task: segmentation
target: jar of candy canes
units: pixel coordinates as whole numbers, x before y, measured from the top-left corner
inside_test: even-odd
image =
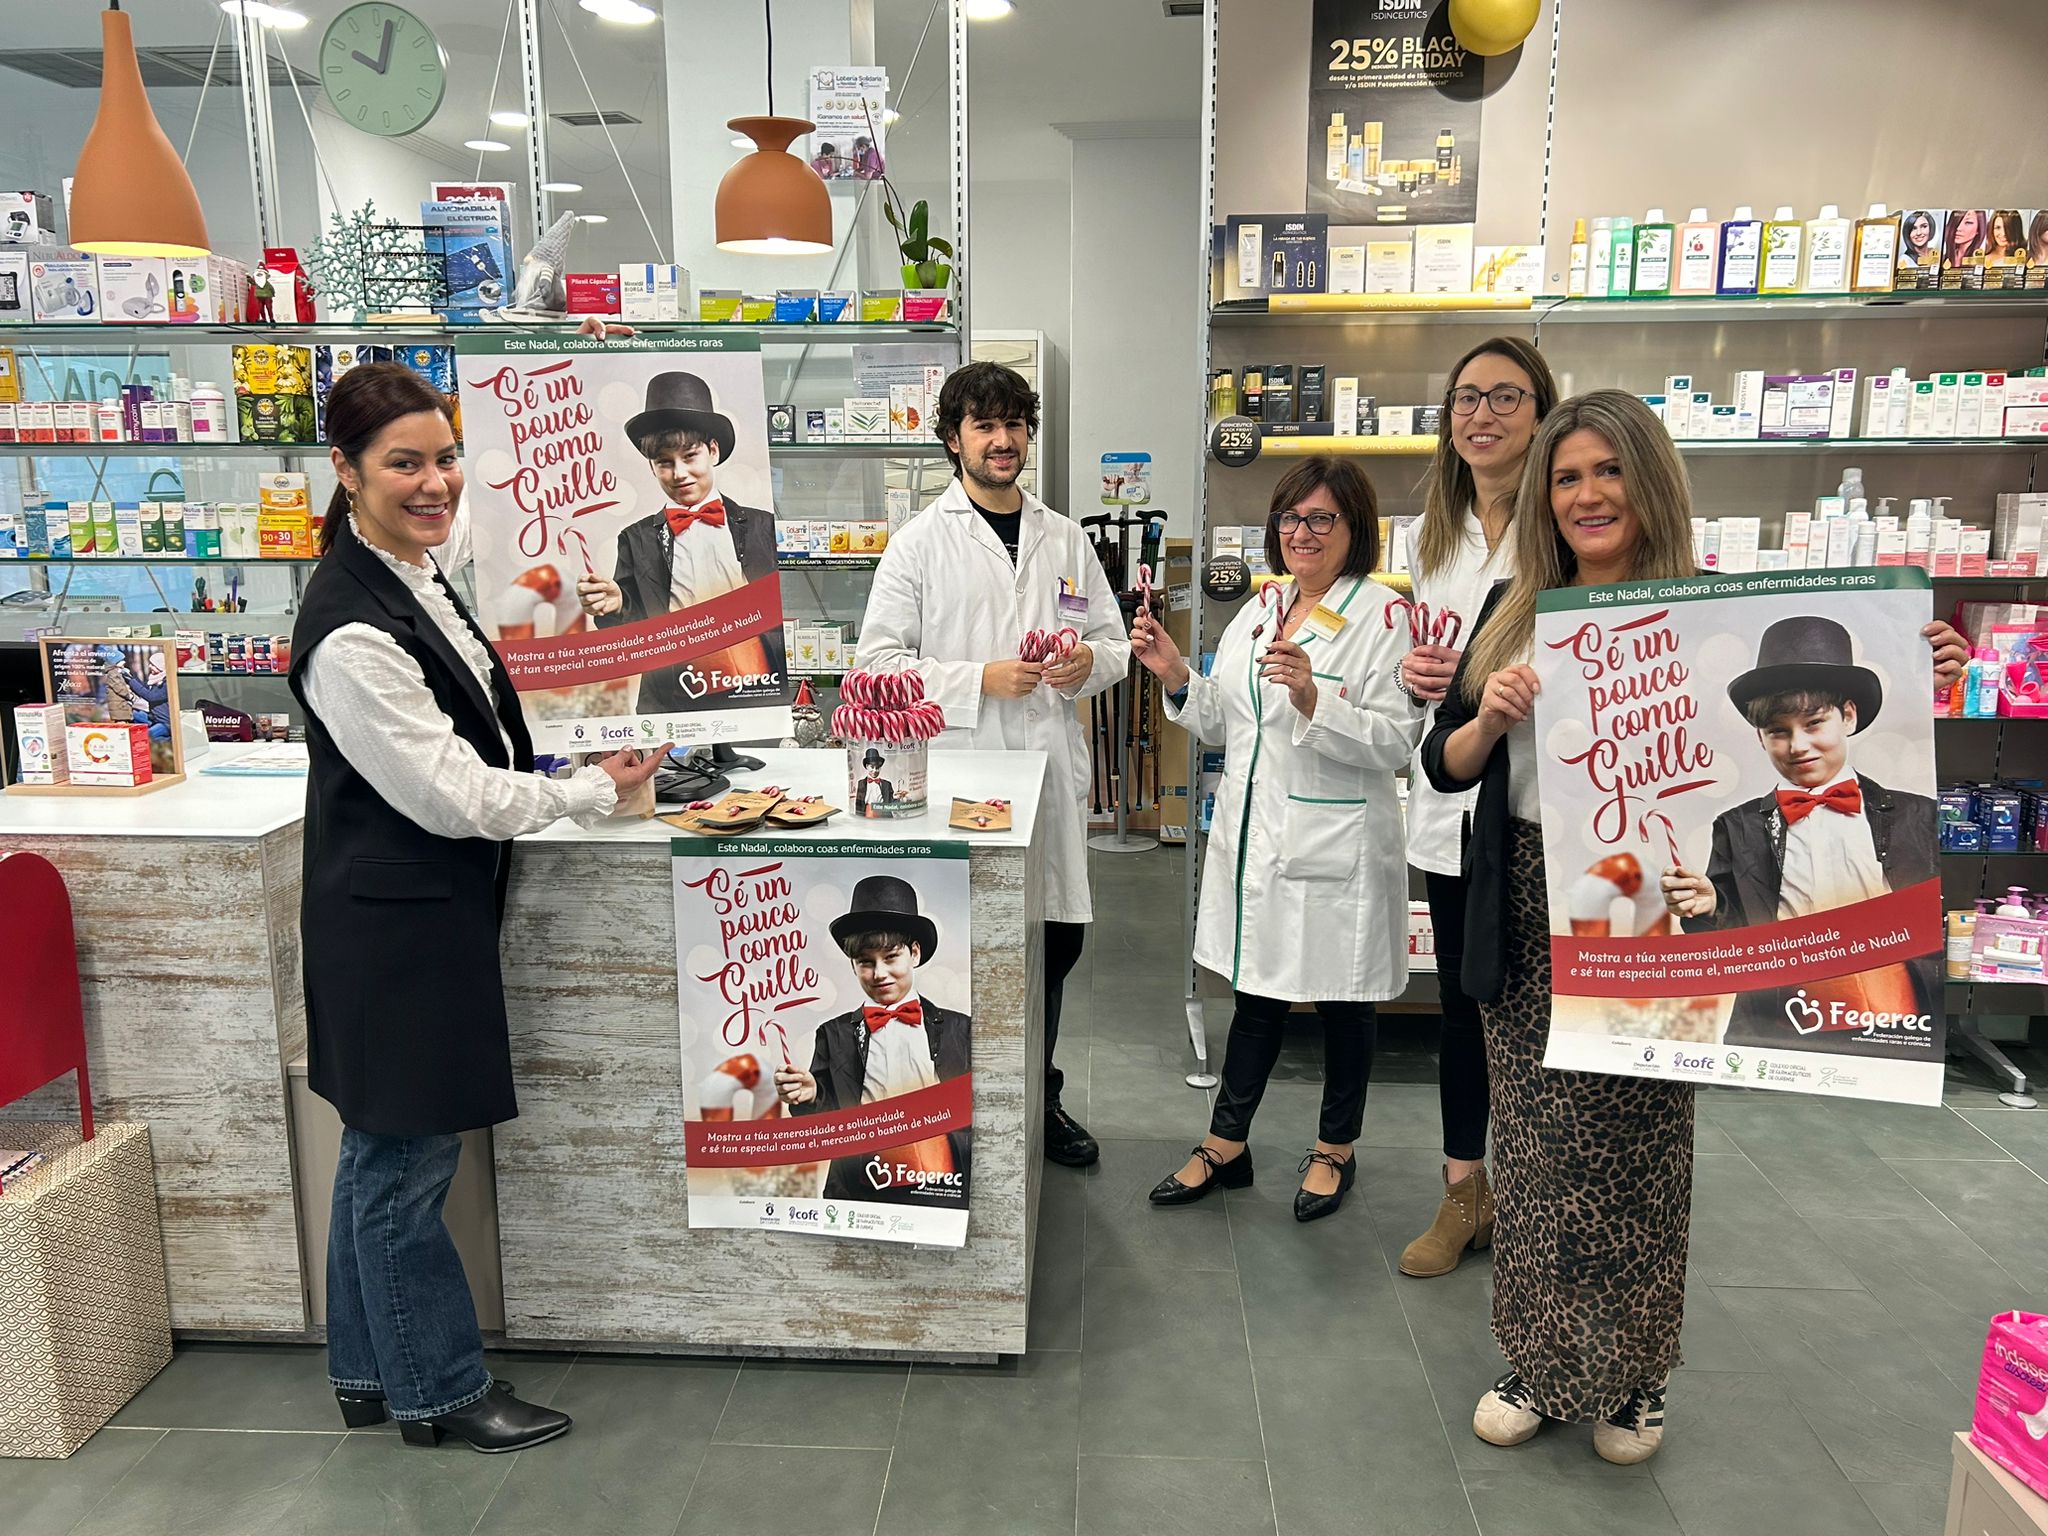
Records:
[[[845,675],[841,684],[842,703],[833,711],[832,730],[847,744],[850,814],[861,819],[907,818],[923,815],[927,809],[928,741],[945,728],[939,705],[924,698],[922,677],[914,671],[878,675],[856,670]]]

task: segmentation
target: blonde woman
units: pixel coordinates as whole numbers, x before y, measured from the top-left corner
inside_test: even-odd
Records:
[[[1496,1202],[1493,1332],[1511,1368],[1479,1402],[1473,1424],[1479,1437],[1504,1447],[1529,1440],[1547,1419],[1593,1423],[1595,1452],[1612,1463],[1638,1463],[1655,1453],[1664,1435],[1665,1385],[1679,1358],[1692,1181],[1694,1098],[1692,1086],[1543,1068],[1552,981],[1533,716],[1537,679],[1530,665],[1537,597],[1544,589],[1696,575],[1690,536],[1691,497],[1686,472],[1661,422],[1633,395],[1603,389],[1562,402],[1545,420],[1528,452],[1513,529],[1517,574],[1488,598],[1421,755],[1434,787],[1452,793],[1475,787],[1463,984],[1479,1001],[1490,1075]],[[1961,674],[1961,637],[1940,623],[1927,626],[1939,682]]]
[[[1455,613],[1467,634],[1489,589],[1515,572],[1510,526],[1526,457],[1537,427],[1558,398],[1554,378],[1534,344],[1516,337],[1493,337],[1469,350],[1450,370],[1413,565],[1415,596],[1435,616]],[[1400,1272],[1421,1278],[1449,1274],[1467,1253],[1491,1243],[1494,1201],[1484,1162],[1488,1130],[1487,1068],[1477,1005],[1460,982],[1466,898],[1463,857],[1473,794],[1437,792],[1418,770],[1411,773],[1406,826],[1409,864],[1423,872],[1436,945],[1437,979],[1442,1025],[1439,1068],[1444,1194],[1435,1220],[1400,1255]],[[1432,707],[1444,697],[1460,655],[1453,632],[1445,631],[1446,644],[1419,644],[1402,659],[1400,678],[1409,695]]]

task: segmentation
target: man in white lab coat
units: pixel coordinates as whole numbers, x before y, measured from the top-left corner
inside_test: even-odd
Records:
[[[1090,750],[1073,702],[1108,689],[1128,673],[1130,647],[1119,606],[1083,529],[1016,484],[1038,422],[1038,396],[1016,371],[980,361],[952,373],[941,391],[934,425],[958,474],[945,493],[890,539],[874,579],[858,644],[864,668],[884,672],[915,665],[948,723],[935,747],[1044,751],[1048,759],[1045,897],[1046,1156],[1069,1166],[1087,1166],[1100,1156],[1096,1141],[1060,1106],[1063,1076],[1054,1062],[1064,980],[1079,957],[1091,911],[1086,845]],[[1072,652],[1044,663],[1019,660],[1019,643],[1030,630],[1074,631]]]

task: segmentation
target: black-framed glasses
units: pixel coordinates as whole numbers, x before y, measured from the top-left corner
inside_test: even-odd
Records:
[[[1483,397],[1494,415],[1504,417],[1515,413],[1532,392],[1515,386],[1502,385],[1483,392],[1475,388],[1461,388],[1453,391],[1450,404],[1453,415],[1469,416],[1475,413]]]
[[[1305,524],[1311,532],[1320,536],[1333,532],[1338,520],[1338,514],[1326,511],[1313,511],[1305,514],[1290,510],[1275,514],[1272,521],[1277,531],[1284,534],[1293,532]]]

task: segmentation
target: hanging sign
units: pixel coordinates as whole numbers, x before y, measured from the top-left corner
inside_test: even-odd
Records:
[[[1327,214],[1333,223],[1393,226],[1471,222],[1476,218],[1483,59],[1457,44],[1445,0],[1314,0],[1309,85],[1307,210]]]
[[[884,176],[888,77],[886,68],[817,67],[810,73],[809,116],[815,127],[809,138],[809,163],[825,181],[876,181]]]

